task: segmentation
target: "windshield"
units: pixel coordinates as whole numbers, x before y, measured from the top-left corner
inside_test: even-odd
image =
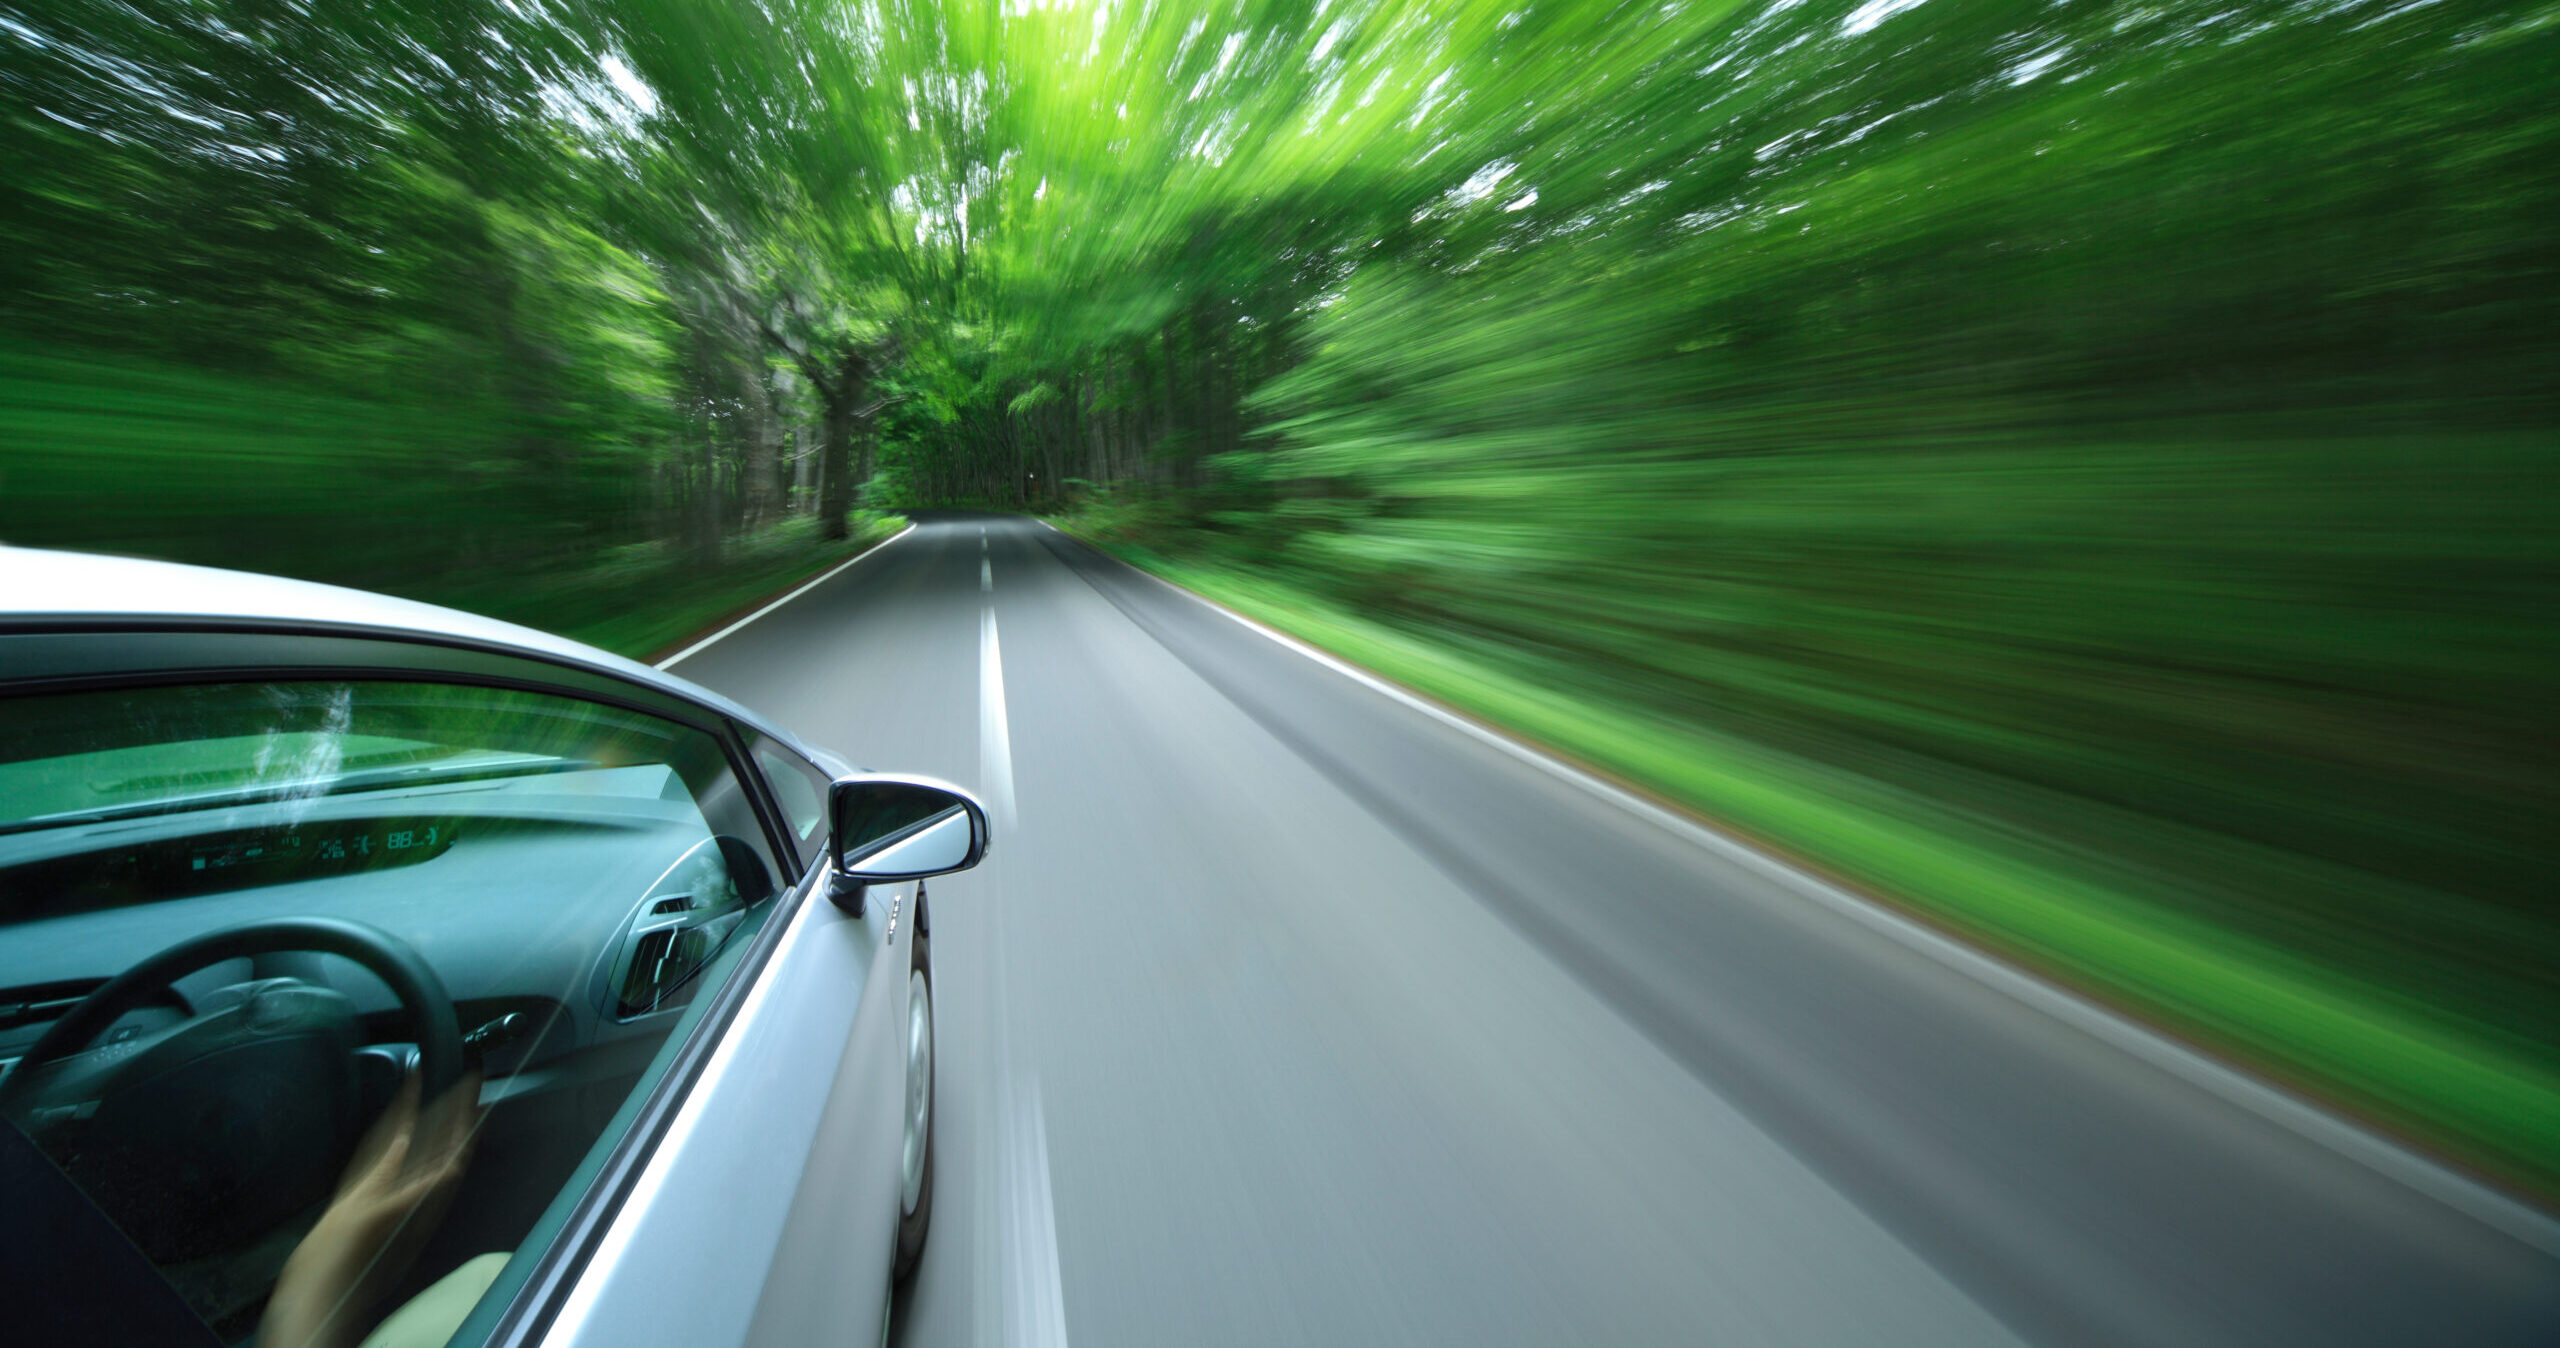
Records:
[[[457,792],[481,794],[511,778],[546,777],[546,800],[621,801],[642,811],[692,799],[685,784],[721,770],[710,741],[654,719],[538,694],[471,686],[357,682],[243,683],[113,690],[28,700],[0,724],[0,866],[24,881],[40,872],[23,868],[112,844],[147,860],[79,885],[12,883],[0,898],[0,923],[149,901],[275,878],[373,869],[428,860],[452,845],[466,802]]]
[[[456,780],[651,761],[670,739],[663,725],[635,716],[619,722],[560,715],[555,699],[504,690],[442,685],[297,683],[117,690],[48,700],[47,715],[0,726],[0,832],[263,800],[301,799],[435,780]]]

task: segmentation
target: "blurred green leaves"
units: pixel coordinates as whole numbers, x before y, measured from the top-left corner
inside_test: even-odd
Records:
[[[0,8],[0,536],[176,555],[457,594],[510,570],[572,575],[727,557],[758,576],[876,503],[1082,504],[1120,538],[1166,543],[1470,672],[1513,720],[1609,723],[1592,743],[1680,745],[1621,765],[2012,948],[2520,1172],[2560,1174],[2544,1082],[2560,1071],[2560,913],[2552,909],[2560,536],[2560,10],[2539,1],[1677,0],[1673,3],[1267,0],[1152,6],[959,0],[427,0],[392,11],[238,1],[144,10],[98,0]],[[2352,1064],[2365,1022],[2427,1051]],[[2251,969],[2299,1010],[2250,1018]]]
[[[1215,155],[1028,138],[1021,171],[1051,182],[1041,238],[1023,247],[1043,299],[1019,378],[1109,391],[1064,439],[1071,474],[1122,484],[1081,516],[1110,538],[1183,552],[1195,579],[1245,594],[1492,716],[1542,733],[2059,971],[2517,1174],[2560,1176],[2560,912],[2551,907],[2560,578],[2560,31],[2530,3],[2059,6],[2038,0],[1783,1],[1738,6],[1327,8],[1320,20],[1214,10],[1196,47],[1268,19],[1247,46],[1288,54],[1233,106],[1190,95],[1198,57],[1152,89],[1161,124],[1234,113]],[[1037,419],[990,399],[988,444],[1040,443]],[[1275,333],[1276,351],[1204,334]]]

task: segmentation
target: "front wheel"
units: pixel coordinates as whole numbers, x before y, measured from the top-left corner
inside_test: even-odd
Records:
[[[933,1189],[934,1030],[929,942],[923,920],[923,895],[919,892],[910,947],[909,995],[901,1202],[893,1277],[900,1284],[912,1278],[920,1264],[930,1225]]]

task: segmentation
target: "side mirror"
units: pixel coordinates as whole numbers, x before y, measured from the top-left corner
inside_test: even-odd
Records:
[[[964,870],[978,864],[988,848],[989,831],[986,813],[976,798],[956,787],[929,778],[859,773],[832,782],[830,789],[831,851],[836,881],[851,884],[913,880]]]

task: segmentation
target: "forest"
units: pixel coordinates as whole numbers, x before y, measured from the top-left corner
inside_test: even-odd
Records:
[[[941,506],[1037,511],[1101,546],[1650,791],[2483,1171],[2560,1193],[2560,624],[2560,4],[2547,0],[1229,0],[420,0],[384,7],[311,0],[0,2],[0,538],[312,576],[484,610],[646,657]]]

